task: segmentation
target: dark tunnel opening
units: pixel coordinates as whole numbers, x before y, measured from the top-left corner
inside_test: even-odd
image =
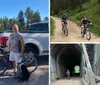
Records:
[[[67,69],[70,71],[71,77],[73,77],[77,75],[75,74],[74,73],[74,68],[76,65],[80,66],[80,71],[81,69],[81,50],[77,48],[77,47],[73,45],[69,45],[69,46],[64,47],[61,49],[60,47],[61,50],[57,56],[56,64],[57,68],[57,73],[60,79],[61,78],[67,77],[66,73]],[[76,76],[80,77],[80,74],[79,74]]]

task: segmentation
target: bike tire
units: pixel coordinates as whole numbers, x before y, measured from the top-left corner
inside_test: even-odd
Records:
[[[65,34],[64,28],[62,27],[63,34]]]
[[[90,40],[91,38],[91,33],[88,28],[86,31],[86,36],[87,40]]]
[[[7,69],[7,59],[3,57],[0,59],[0,76],[4,74]]]
[[[85,33],[83,32],[82,31],[82,27],[81,30],[81,35],[83,38]]]
[[[4,55],[4,51],[1,47],[0,50],[0,61]]]
[[[68,30],[66,25],[65,28],[65,35],[68,36]]]
[[[30,49],[25,49],[24,53],[24,57],[22,62],[24,62],[25,63],[30,74],[36,70],[38,66],[37,59],[36,60],[36,55],[35,51],[29,48]]]
[[[65,34],[64,25],[62,25],[62,29],[64,35]]]

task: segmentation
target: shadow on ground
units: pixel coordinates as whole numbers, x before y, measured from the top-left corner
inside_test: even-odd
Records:
[[[18,82],[18,79],[16,79],[12,76],[0,76],[0,85],[49,85],[49,77],[48,64],[48,60],[49,62],[48,58],[49,60],[48,56],[41,56],[37,58],[38,62],[38,67],[36,71],[32,73],[30,79],[29,77],[29,82],[25,81],[21,83]]]

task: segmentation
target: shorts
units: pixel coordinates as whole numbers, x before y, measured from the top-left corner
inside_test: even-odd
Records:
[[[11,61],[15,61],[16,63],[20,63],[22,60],[21,56],[20,58],[20,53],[10,52],[9,60]]]
[[[64,21],[64,24],[67,24],[67,21],[66,20],[62,20],[63,23]]]

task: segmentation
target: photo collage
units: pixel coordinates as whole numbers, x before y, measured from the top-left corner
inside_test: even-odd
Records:
[[[100,30],[100,0],[1,0],[0,3],[0,85],[100,85]]]

